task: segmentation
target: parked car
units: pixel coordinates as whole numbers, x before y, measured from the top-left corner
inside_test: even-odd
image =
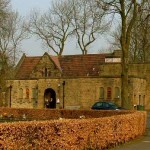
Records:
[[[100,102],[96,102],[91,108],[91,109],[96,110],[121,110],[122,108],[117,106],[115,103],[106,101],[98,101]]]

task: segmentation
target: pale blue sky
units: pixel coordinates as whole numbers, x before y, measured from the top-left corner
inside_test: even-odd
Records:
[[[45,11],[50,7],[52,0],[11,0],[11,2],[13,10],[17,10],[20,14],[21,15],[27,17],[25,16],[29,16],[31,10],[34,9],[40,9],[41,13],[43,11]],[[41,42],[35,38],[33,38],[31,39],[25,40],[22,44],[22,49],[26,54],[27,55],[34,56],[43,55],[44,53],[45,52],[49,50],[44,48],[43,49]],[[63,54],[78,54],[82,52],[76,46],[76,45],[75,41],[71,40],[66,44],[66,46]],[[101,47],[103,50],[106,46],[106,41],[103,39],[101,39],[94,43],[89,52],[90,53],[98,53],[98,51]]]
[[[26,16],[30,11],[31,10],[35,8],[38,8],[45,11],[46,10],[49,8],[52,0],[11,0],[11,1],[13,8],[18,10],[21,14]]]
[[[34,9],[40,9],[42,11],[46,11],[50,6],[50,4],[52,0],[11,0],[11,2],[13,10],[17,10],[20,14],[21,15],[25,17],[29,16],[31,10]],[[30,38],[32,39],[24,40],[22,44],[22,45],[21,49],[22,47],[23,52],[24,52],[28,55],[44,55],[42,54],[46,51],[42,48],[41,42],[35,38]]]

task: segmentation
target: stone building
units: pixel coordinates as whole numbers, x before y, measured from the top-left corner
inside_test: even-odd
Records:
[[[12,79],[7,81],[7,91],[2,95],[3,104],[10,107],[19,108],[55,108],[78,109],[88,109],[92,106],[94,102],[101,100],[106,100],[113,101],[119,105],[121,104],[121,66],[120,64],[121,60],[119,51],[115,51],[114,53],[104,54],[71,55],[59,56],[52,56],[46,53],[42,56],[34,57],[28,57],[24,54],[18,64],[16,68],[16,76]],[[132,105],[144,105],[146,109],[150,109],[150,81],[149,77],[150,73],[150,64],[129,64],[129,96],[128,98],[132,101]]]

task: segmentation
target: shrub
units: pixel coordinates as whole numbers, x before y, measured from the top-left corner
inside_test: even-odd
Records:
[[[88,149],[105,149],[131,140],[135,138],[144,134],[146,127],[146,112],[142,111],[99,111],[78,111],[79,115],[76,110],[75,113],[72,111],[62,110],[64,111],[57,111],[55,118],[62,117],[63,119],[55,120],[55,119],[47,121],[32,121],[26,122],[4,123],[0,123],[0,147],[7,150],[16,149],[21,149],[25,150],[32,149],[38,149],[42,150],[51,149],[69,149],[73,150]],[[64,119],[64,115],[69,117],[74,118],[69,115],[70,111],[74,117],[78,118],[82,115],[86,117],[81,119]],[[48,110],[52,113],[56,112],[53,110]],[[46,112],[42,114],[44,114],[49,111],[45,110]],[[104,118],[104,113],[106,115]]]

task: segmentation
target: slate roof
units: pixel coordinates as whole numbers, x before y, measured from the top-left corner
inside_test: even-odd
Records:
[[[73,55],[55,56],[50,56],[50,57],[57,67],[62,74],[63,77],[81,77],[94,76],[98,76],[99,72],[99,64],[104,63],[105,61],[105,57],[106,57],[111,54],[89,54],[85,55]],[[20,64],[15,78],[18,79],[29,79],[31,73],[34,68],[39,62],[42,57],[43,56],[33,57],[29,57],[25,56],[24,59],[21,64]]]

